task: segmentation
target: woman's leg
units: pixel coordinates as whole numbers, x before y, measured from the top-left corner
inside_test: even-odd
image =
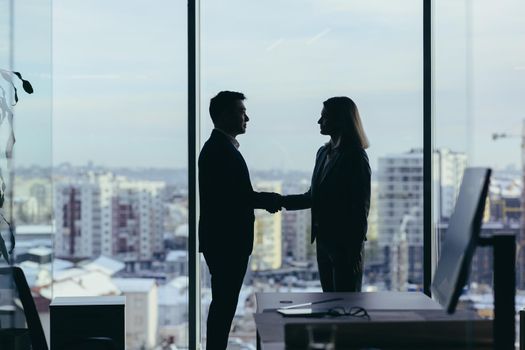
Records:
[[[353,256],[348,250],[331,255],[333,262],[333,275],[334,291],[339,292],[361,292],[363,271],[364,247],[362,247],[358,254]]]
[[[327,251],[327,250],[318,244],[317,245],[316,249],[317,253],[317,261],[321,284],[323,292],[334,292],[335,290],[334,281],[334,277],[333,264]]]

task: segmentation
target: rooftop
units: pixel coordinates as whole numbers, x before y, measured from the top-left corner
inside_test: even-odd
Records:
[[[112,259],[108,257],[102,255],[98,257],[98,258],[82,267],[89,271],[99,271],[111,276],[125,268],[125,264],[117,260]]]
[[[175,261],[181,259],[187,259],[187,251],[183,250],[173,250],[169,252],[166,257],[166,261]]]
[[[42,256],[52,255],[53,254],[53,250],[51,248],[45,247],[38,247],[36,248],[32,248],[28,250],[28,253],[33,255]]]
[[[111,280],[122,293],[148,293],[156,284],[155,279],[143,278],[115,278]]]
[[[28,234],[54,234],[55,232],[53,225],[20,225],[16,226],[16,234],[18,235],[23,234],[21,235]]]

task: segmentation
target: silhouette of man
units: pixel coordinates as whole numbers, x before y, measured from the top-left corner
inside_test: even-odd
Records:
[[[245,97],[241,92],[223,91],[211,99],[209,109],[210,115],[215,127],[201,151],[199,158],[200,219],[199,224],[199,249],[203,254],[211,275],[212,301],[210,305],[207,323],[207,350],[226,349],[229,332],[236,308],[239,294],[253,246],[254,208],[261,208],[273,213],[280,210],[281,195],[275,193],[255,192],[252,187],[247,166],[241,154],[238,150],[239,145],[235,136],[246,133],[246,125],[249,120],[244,103]]]

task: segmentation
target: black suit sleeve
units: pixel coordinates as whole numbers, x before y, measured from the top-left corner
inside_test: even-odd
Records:
[[[348,173],[351,180],[349,190],[350,194],[349,198],[353,198],[350,204],[353,221],[352,225],[355,230],[356,235],[355,237],[361,242],[366,239],[367,226],[367,219],[370,205],[371,183],[371,172],[367,155],[364,150],[357,155],[351,163],[351,168],[347,168]]]
[[[291,195],[283,196],[282,201],[283,206],[288,210],[299,210],[308,209],[312,207],[312,194],[311,187],[308,191],[303,194]],[[320,156],[325,148],[325,146],[321,146],[318,150],[316,154],[316,165],[314,171],[315,172],[317,168],[320,161]]]
[[[272,192],[259,192],[253,191],[253,196],[252,201],[254,210],[255,209],[269,209],[277,206],[280,196],[279,194]]]
[[[288,210],[299,210],[311,208],[312,205],[311,190],[310,188],[308,191],[303,194],[291,195],[283,196],[283,206]]]

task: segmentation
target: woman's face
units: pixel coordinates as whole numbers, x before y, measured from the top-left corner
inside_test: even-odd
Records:
[[[340,133],[340,131],[341,127],[336,119],[328,113],[328,112],[324,106],[321,112],[321,118],[317,121],[320,126],[320,133],[323,135],[329,135],[331,136]]]

